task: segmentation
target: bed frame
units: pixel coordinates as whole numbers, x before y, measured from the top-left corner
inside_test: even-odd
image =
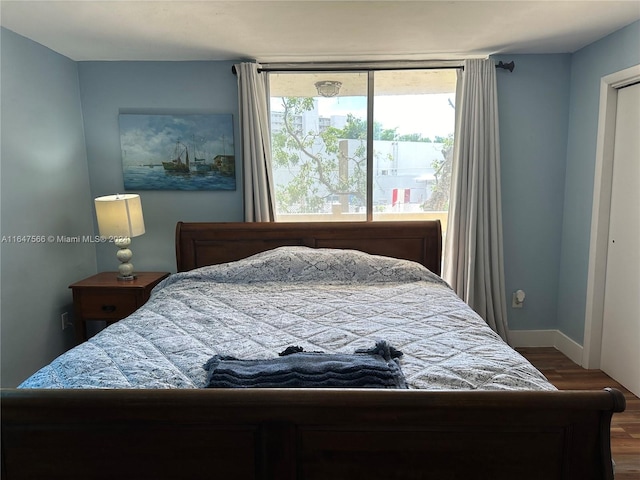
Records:
[[[442,243],[442,234],[440,220],[420,222],[329,222],[305,223],[178,223],[176,230],[176,255],[178,271],[187,271],[198,267],[238,260],[260,252],[282,246],[303,246],[319,248],[336,248],[360,250],[370,254],[375,254],[411,260],[421,263],[436,274],[441,275]]]
[[[500,392],[397,390],[320,389],[174,390],[30,390],[6,389],[2,391],[2,479],[75,479],[130,478],[185,479],[189,478],[290,480],[297,479],[468,479],[472,478],[570,480],[613,479],[610,445],[611,414],[625,410],[625,399],[619,390],[585,391],[506,391]],[[177,224],[176,236],[178,271],[207,264],[226,262],[281,245],[351,248],[417,260],[439,274],[441,245],[440,223],[434,221],[405,223],[293,224]]]

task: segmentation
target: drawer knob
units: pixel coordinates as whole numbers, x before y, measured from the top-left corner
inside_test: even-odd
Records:
[[[116,306],[114,305],[103,305],[101,308],[103,312],[107,313],[111,313],[115,311],[116,310]]]

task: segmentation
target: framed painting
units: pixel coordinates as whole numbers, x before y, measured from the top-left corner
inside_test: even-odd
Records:
[[[231,114],[197,114],[175,115],[143,114],[119,114],[119,120],[124,182],[125,190],[236,190],[236,184],[233,126],[233,118]]]

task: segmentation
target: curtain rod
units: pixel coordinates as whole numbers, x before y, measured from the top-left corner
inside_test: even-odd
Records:
[[[435,62],[421,62],[410,62],[371,64],[352,63],[312,64],[299,63],[295,64],[266,64],[257,70],[260,72],[266,72],[277,71],[288,72],[303,71],[310,72],[343,70],[348,71],[377,70],[427,69],[464,69],[462,62],[453,61]],[[500,61],[495,67],[513,72],[515,65],[514,61],[506,63]],[[233,74],[238,74],[234,64],[231,69]]]

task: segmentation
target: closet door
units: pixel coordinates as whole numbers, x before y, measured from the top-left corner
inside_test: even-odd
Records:
[[[603,325],[601,369],[635,394],[640,396],[640,133],[640,83],[620,89],[618,93],[609,237]]]

